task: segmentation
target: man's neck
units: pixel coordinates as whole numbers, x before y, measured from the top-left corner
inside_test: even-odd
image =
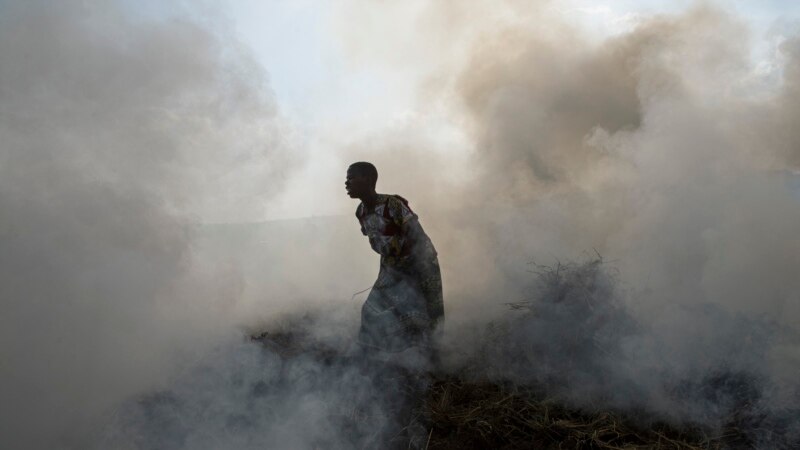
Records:
[[[378,195],[376,191],[372,191],[372,192],[365,195],[361,200],[364,205],[368,210],[372,210],[377,205]]]

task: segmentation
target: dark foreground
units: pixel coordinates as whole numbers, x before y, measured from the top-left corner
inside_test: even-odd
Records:
[[[429,449],[491,448],[496,449],[700,449],[751,448],[733,428],[721,436],[705,436],[697,430],[678,430],[663,424],[637,425],[612,413],[599,411],[591,413],[576,411],[544,399],[532,389],[486,382],[468,382],[453,376],[436,378],[430,388],[421,413],[428,418],[430,438],[426,444]]]
[[[412,414],[403,419],[403,424],[381,438],[380,448],[469,449],[739,449],[754,447],[732,426],[718,435],[708,436],[697,428],[679,429],[663,423],[645,423],[636,417],[627,417],[607,411],[584,411],[569,407],[547,397],[543,392],[529,386],[465,378],[456,374],[439,372],[423,374],[425,389],[419,390],[419,376],[414,377],[413,386],[401,391],[418,393],[419,398],[409,400],[414,406]],[[335,351],[311,345],[302,337],[292,333],[264,334],[253,338],[284,357],[292,357],[300,353],[313,354],[314,358],[334,365],[342,361]],[[346,419],[342,425],[347,428],[359,428],[360,424],[348,422],[370,419],[356,413]],[[366,444],[362,441],[355,445],[365,448],[373,448],[375,441]],[[395,384],[407,378],[400,376],[392,378]],[[409,433],[409,428],[415,428],[417,432]],[[420,438],[420,428],[425,430]]]

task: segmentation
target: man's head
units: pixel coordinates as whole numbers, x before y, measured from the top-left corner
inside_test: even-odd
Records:
[[[375,166],[368,162],[357,162],[349,166],[345,183],[346,191],[351,198],[363,198],[375,192],[375,188],[378,176]]]

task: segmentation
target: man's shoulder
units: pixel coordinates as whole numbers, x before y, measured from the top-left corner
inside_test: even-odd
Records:
[[[394,211],[405,208],[408,203],[403,198],[397,195],[393,194],[382,194],[378,193],[376,200],[376,211],[380,212],[383,208]]]
[[[389,195],[385,203],[388,214],[400,223],[404,223],[417,217],[413,210],[410,208],[407,200],[401,196],[397,195]]]
[[[399,216],[405,216],[413,213],[408,205],[408,201],[402,196],[394,194],[382,194],[378,193],[376,200],[376,210],[380,213],[382,207],[384,211],[388,210],[389,214]],[[364,209],[366,209],[364,203],[362,202],[356,207],[355,216],[360,219],[370,213]]]
[[[408,200],[401,196],[396,194],[384,194],[383,202],[387,204],[392,207],[408,207]]]

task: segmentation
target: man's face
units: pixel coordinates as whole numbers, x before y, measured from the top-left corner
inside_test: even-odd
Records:
[[[348,196],[352,198],[362,198],[365,194],[369,192],[370,186],[369,180],[364,176],[355,171],[350,167],[347,172],[345,186]]]

